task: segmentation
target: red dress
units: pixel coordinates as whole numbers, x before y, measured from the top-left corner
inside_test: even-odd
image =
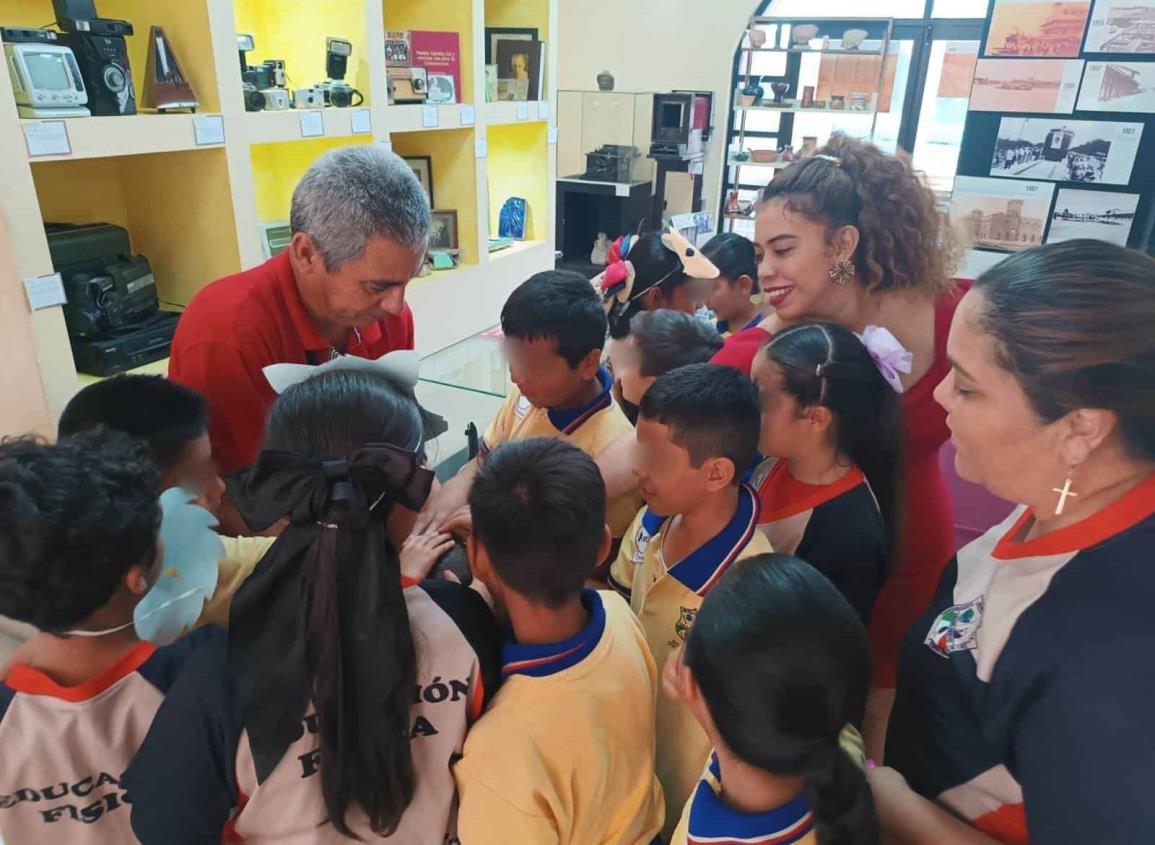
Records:
[[[950,498],[938,459],[940,447],[949,439],[945,411],[934,401],[933,391],[949,371],[946,345],[953,313],[971,283],[965,280],[938,301],[935,314],[934,360],[925,374],[902,395],[905,465],[898,558],[874,608],[869,625],[875,664],[875,686],[893,689],[898,649],[910,627],[928,606],[943,571],[955,551],[955,533]],[[771,333],[756,327],[732,335],[710,362],[731,366],[748,373],[758,352],[770,339]]]

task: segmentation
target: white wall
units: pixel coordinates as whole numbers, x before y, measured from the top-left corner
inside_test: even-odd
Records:
[[[715,91],[714,135],[711,140],[705,165],[703,190],[708,212],[717,212],[725,146],[725,135],[734,52],[751,16],[758,6],[758,0],[559,0],[559,33],[558,88],[597,90],[596,75],[606,68],[614,74],[616,91],[662,92],[677,88]]]

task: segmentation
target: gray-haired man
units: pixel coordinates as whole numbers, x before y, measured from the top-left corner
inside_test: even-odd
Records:
[[[342,353],[374,359],[392,350],[414,348],[413,316],[405,302],[405,287],[424,261],[430,228],[430,206],[419,182],[403,160],[375,145],[341,148],[325,154],[314,163],[294,190],[291,212],[292,241],[284,253],[257,267],[209,284],[194,297],[181,319],[173,344],[168,376],[204,394],[210,406],[210,436],[217,461],[225,473],[250,465],[258,452],[268,409],[276,397],[261,371],[273,363],[320,363]]]

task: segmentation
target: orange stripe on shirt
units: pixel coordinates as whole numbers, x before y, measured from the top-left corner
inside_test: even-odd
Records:
[[[972,820],[970,824],[977,829],[997,839],[1006,845],[1028,845],[1028,834],[1024,809],[1024,805],[1020,803],[1011,805],[1003,805],[998,809]]]

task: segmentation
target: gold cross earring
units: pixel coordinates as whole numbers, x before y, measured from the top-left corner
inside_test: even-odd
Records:
[[[1059,494],[1059,498],[1054,515],[1059,517],[1063,514],[1066,504],[1068,498],[1075,498],[1079,495],[1071,490],[1072,482],[1072,477],[1067,477],[1062,488],[1053,488],[1053,492]]]

